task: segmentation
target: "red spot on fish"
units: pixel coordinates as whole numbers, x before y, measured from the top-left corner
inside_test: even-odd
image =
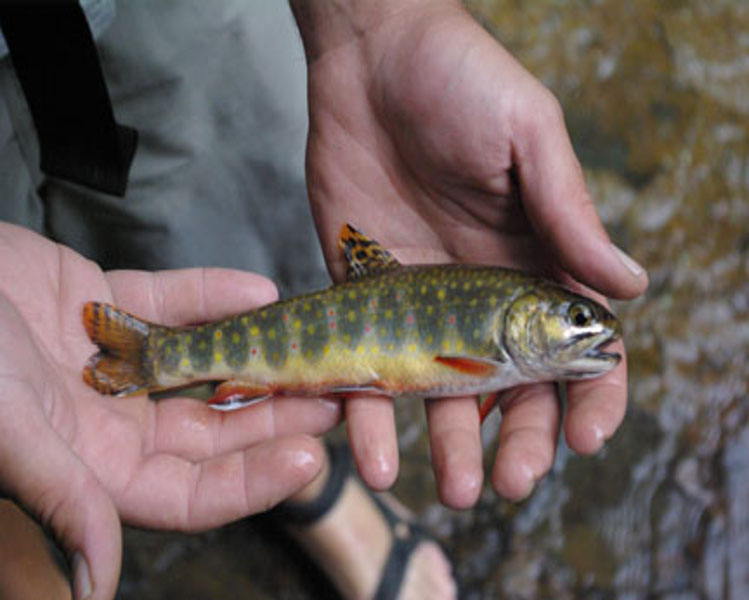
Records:
[[[333,317],[335,313],[334,309],[330,309],[329,312],[329,316]]]
[[[335,329],[336,327],[336,323],[335,321],[331,321],[329,325],[330,325],[330,329]]]
[[[297,348],[297,343],[292,343],[292,346],[291,346],[293,350],[296,350]]]
[[[395,299],[396,301],[400,301],[402,297],[402,294],[400,292],[396,292],[395,295]]]
[[[377,300],[376,299],[372,299],[370,303],[371,308],[375,308],[377,304]]]
[[[370,325],[368,324],[366,325],[365,326],[365,332],[368,333],[370,332]]]
[[[288,314],[283,314],[282,317],[283,321],[286,322],[289,320]]]
[[[251,354],[254,355],[258,354],[257,353],[257,349],[256,348],[252,348],[251,350]]]
[[[406,320],[407,324],[412,325],[414,322],[414,316],[413,314],[409,314],[406,316]]]
[[[454,325],[456,321],[456,319],[455,315],[451,314],[450,316],[449,314],[448,320],[449,324]]]

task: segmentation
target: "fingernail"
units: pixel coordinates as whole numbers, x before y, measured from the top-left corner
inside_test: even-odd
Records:
[[[90,597],[92,590],[89,567],[82,553],[76,552],[73,557],[72,562],[72,566],[74,578],[74,596],[76,600],[85,600]]]
[[[612,243],[611,246],[620,260],[624,265],[635,277],[639,277],[643,275],[645,271],[643,267],[639,264],[631,257],[622,250]]]

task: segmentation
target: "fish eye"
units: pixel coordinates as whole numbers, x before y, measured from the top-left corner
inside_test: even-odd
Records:
[[[584,304],[579,302],[571,305],[568,311],[568,316],[572,324],[578,327],[585,327],[591,324],[593,320],[593,314],[590,308]]]

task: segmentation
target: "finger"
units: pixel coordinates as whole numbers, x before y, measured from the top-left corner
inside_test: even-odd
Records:
[[[345,407],[348,436],[356,465],[363,480],[373,489],[383,490],[392,486],[397,476],[399,465],[399,457],[392,399],[387,397],[350,395],[345,401]]]
[[[152,528],[164,528],[195,531],[219,526],[236,519],[266,511],[298,491],[315,478],[322,468],[326,458],[325,451],[320,441],[307,436],[290,436],[267,441],[246,450],[229,453],[196,463],[166,454],[154,455],[144,461],[125,489],[120,492],[118,504],[124,519],[136,525]]]
[[[505,392],[500,399],[503,414],[499,435],[499,445],[492,474],[493,488],[502,496],[515,501],[523,499],[531,493],[535,484],[552,466],[558,435],[560,410],[553,384],[536,384],[527,386],[519,386]]]
[[[478,499],[483,481],[482,452],[479,431],[479,420],[475,396],[468,398],[443,398],[430,400],[426,403],[432,461],[441,502],[450,508],[461,509],[471,507]]]
[[[231,413],[216,411],[203,402],[190,399],[179,398],[164,400],[150,404],[147,417],[150,422],[142,428],[146,433],[145,447],[147,453],[168,453],[195,462],[257,444],[268,439],[302,433],[315,436],[323,434],[339,423],[342,413],[341,402],[335,399],[278,397]]]
[[[623,420],[626,411],[627,397],[626,355],[622,342],[610,345],[610,350],[621,354],[622,359],[615,369],[596,379],[567,383],[567,413],[565,417],[565,434],[568,445],[577,452],[589,454],[595,452],[612,436]]]
[[[579,280],[611,297],[632,298],[643,293],[647,285],[647,276],[643,268],[611,244],[586,187],[582,171],[571,144],[558,103],[549,93],[535,94],[540,99],[531,112],[526,105],[516,111],[517,116],[514,131],[516,160],[524,208],[535,230],[551,250],[558,254],[561,264]]]
[[[192,268],[151,273],[143,271],[109,271],[107,276],[113,291],[114,302],[122,308],[144,319],[167,325],[178,325],[215,320],[253,308],[276,300],[278,296],[275,285],[263,276],[236,270],[213,268]]]
[[[45,526],[52,531],[71,559],[75,598],[90,598],[94,600],[109,600],[114,596],[119,576],[121,556],[121,529],[117,513],[107,493],[92,473],[71,451],[52,429],[41,423],[41,416],[34,413],[29,415],[24,433],[14,430],[2,431],[4,447],[17,449],[11,458],[0,456],[0,487],[10,490],[18,501]],[[28,446],[28,440],[33,440],[33,446]]]

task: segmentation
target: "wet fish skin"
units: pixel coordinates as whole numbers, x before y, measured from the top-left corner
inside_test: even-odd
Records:
[[[99,367],[112,353],[96,354],[86,368],[85,380],[104,393],[124,394],[167,389],[207,380],[236,382],[231,395],[262,397],[279,393],[316,394],[367,388],[391,395],[425,395],[434,397],[487,392],[526,382],[589,377],[603,373],[617,364],[619,356],[600,352],[597,348],[620,335],[620,327],[614,316],[600,304],[542,279],[499,267],[445,265],[390,268],[341,285],[277,303],[213,323],[194,327],[170,328],[146,323],[128,315],[126,323],[140,323],[135,329],[142,337],[139,357],[141,380],[127,379],[124,386],[99,379],[112,371]],[[88,313],[122,314],[111,306],[87,304]],[[106,322],[106,316],[96,319],[90,315],[86,322]],[[98,341],[93,327],[88,326],[92,339]]]

